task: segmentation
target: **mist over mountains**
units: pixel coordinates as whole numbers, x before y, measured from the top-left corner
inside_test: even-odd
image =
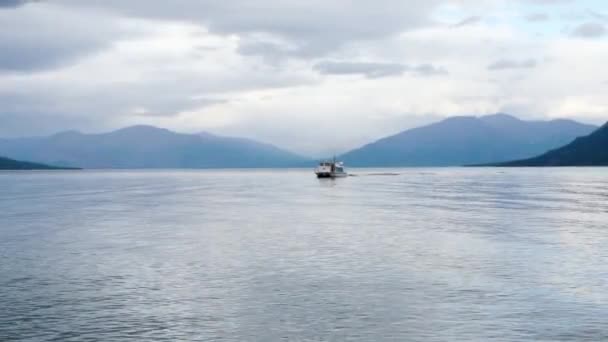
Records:
[[[99,134],[85,134],[75,131],[68,131],[45,137],[0,139],[0,156],[58,166],[97,169],[219,168],[268,168],[311,167],[316,161],[275,146],[248,139],[217,136],[209,133],[184,134],[150,126],[133,126],[111,132]],[[598,127],[569,120],[535,121],[524,121],[507,114],[496,114],[480,117],[468,116],[452,117],[433,124],[408,130],[376,141],[339,156],[350,167],[448,166],[454,166],[489,163],[530,158],[569,143],[578,137],[590,134]]]

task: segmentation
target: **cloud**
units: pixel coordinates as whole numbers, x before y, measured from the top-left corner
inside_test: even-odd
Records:
[[[0,10],[0,24],[3,28],[0,32],[0,44],[3,48],[0,58],[0,72],[21,72],[59,67],[70,63],[75,60],[108,47],[113,40],[127,35],[127,31],[121,29],[119,21],[114,18],[88,12],[83,13],[58,7],[44,3],[37,3],[31,5]],[[3,6],[18,5],[24,2],[4,1]]]
[[[452,27],[459,28],[457,27],[462,27],[475,24],[480,22],[483,18],[479,16],[473,16],[466,18],[459,22],[453,25]]]
[[[394,63],[378,63],[356,62],[347,62],[326,61],[315,64],[314,69],[322,74],[331,75],[363,75],[368,78],[377,78],[401,75],[408,69],[405,65]]]
[[[59,126],[91,130],[121,126],[133,121],[154,120],[158,118],[178,118],[183,112],[195,110],[201,111],[225,104],[247,92],[306,84],[312,82],[312,77],[289,69],[280,69],[239,56],[236,51],[236,42],[207,33],[197,25],[183,24],[164,24],[159,28],[159,22],[138,22],[137,27],[148,34],[132,36],[122,41],[118,41],[102,51],[89,55],[75,63],[56,68],[0,75],[0,102],[4,113],[14,118],[22,117],[24,122],[20,129],[21,133],[33,134],[44,125],[28,127],[26,118],[31,117],[31,113],[38,113],[41,122],[48,122],[48,127],[41,133],[49,133]],[[0,124],[0,135],[15,133],[8,125]],[[15,122],[20,120],[6,118],[2,121]]]
[[[586,38],[597,38],[605,36],[607,32],[606,26],[603,24],[595,22],[587,22],[580,25],[573,30],[572,35],[577,37]]]
[[[176,0],[172,1],[150,0],[109,0],[101,1],[57,0],[57,3],[73,6],[96,7],[133,17],[185,21],[204,26],[214,33],[227,35],[238,34],[241,42],[245,46],[240,50],[248,54],[273,55],[279,53],[294,57],[324,56],[330,52],[353,42],[381,39],[432,23],[430,16],[433,10],[449,1],[443,0],[412,1],[390,0],[380,0],[373,2],[357,2],[355,6],[350,0],[323,1],[319,0],[304,1],[248,0],[219,1],[215,0]],[[270,50],[261,49],[264,43],[270,43]],[[283,42],[288,48],[278,47],[277,41]],[[256,49],[252,49],[250,39],[255,41]]]
[[[531,69],[537,67],[537,61],[534,59],[529,59],[520,61],[516,60],[502,59],[491,64],[486,68],[489,70],[496,70],[519,69]]]
[[[313,69],[322,74],[329,75],[362,75],[367,78],[371,79],[395,76],[400,76],[406,72],[410,72],[422,76],[429,76],[447,74],[445,69],[428,64],[412,66],[396,63],[353,62],[335,61],[323,61],[314,65]]]
[[[178,99],[179,103],[175,103],[171,101],[164,101],[163,104],[166,107],[163,111],[162,106],[151,106],[151,109],[144,107],[135,107],[128,109],[131,115],[145,117],[174,117],[179,115],[182,113],[175,110],[186,103],[190,105],[181,109],[184,110],[194,109],[201,110],[216,105],[225,104],[229,102],[229,99],[196,97],[198,98],[192,98],[188,101],[184,101],[184,99]]]
[[[608,15],[592,10],[588,10],[588,14],[593,18],[597,20],[604,21],[608,21]]]
[[[36,2],[36,0],[0,0],[0,9],[5,8],[16,7],[21,6],[27,3],[32,2]]]
[[[445,68],[441,67],[437,67],[430,64],[422,64],[420,65],[415,66],[411,67],[408,67],[408,70],[422,76],[448,75],[448,71]]]
[[[534,13],[526,16],[525,17],[526,20],[530,22],[541,22],[549,20],[549,18],[548,14],[544,13]]]
[[[244,56],[259,56],[267,63],[273,65],[277,65],[283,62],[291,55],[295,53],[294,49],[290,48],[287,43],[276,41],[271,41],[262,39],[258,40],[258,39],[249,37],[249,39],[244,39],[240,41],[237,49],[238,53]]]

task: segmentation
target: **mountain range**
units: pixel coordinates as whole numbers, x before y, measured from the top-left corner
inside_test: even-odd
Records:
[[[408,130],[382,139],[349,152],[339,157],[349,166],[368,167],[430,166],[455,166],[486,163],[499,160],[514,160],[528,158],[569,143],[577,137],[587,135],[598,127],[569,120],[535,121],[525,121],[507,114],[495,114],[481,117],[468,116],[452,117],[433,124]]]
[[[63,132],[47,137],[8,139],[0,139],[0,155],[18,159],[29,160],[61,166],[74,166],[92,169],[100,169],[115,168],[119,169],[138,168],[239,168],[262,167],[294,167],[311,165],[308,159],[270,145],[246,139],[222,137],[206,133],[196,134],[182,134],[150,126],[134,126],[108,133],[98,134],[85,134],[74,131]]]
[[[588,136],[578,138],[566,146],[552,150],[539,156],[527,159],[495,164],[497,166],[512,166],[516,167],[521,166],[608,166],[608,123],[607,123]]]
[[[43,164],[28,162],[20,161],[2,157],[0,157],[0,170],[45,170],[66,169],[59,167],[51,166]]]
[[[150,126],[133,126],[111,132],[99,134],[85,134],[75,131],[68,131],[45,137],[0,139],[0,156],[66,167],[134,169],[143,168],[261,168],[308,167],[314,164],[312,159],[300,156],[275,146],[245,139],[218,136],[209,133],[183,134]],[[340,158],[350,167],[449,166],[484,164],[500,161],[526,159],[564,145],[581,136],[588,135],[598,127],[569,120],[537,121],[524,121],[507,114],[495,114],[481,117],[468,116],[454,117],[429,125],[404,131],[343,154]]]

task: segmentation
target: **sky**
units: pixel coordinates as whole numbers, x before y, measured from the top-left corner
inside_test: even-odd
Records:
[[[97,133],[137,124],[148,124],[188,133],[205,131],[224,135],[246,137],[277,145],[304,155],[319,156],[337,153],[400,131],[456,115],[481,115],[506,111],[523,119],[568,118],[597,125],[608,119],[608,3],[604,0],[174,0],[0,0],[0,137],[45,135],[67,130]]]

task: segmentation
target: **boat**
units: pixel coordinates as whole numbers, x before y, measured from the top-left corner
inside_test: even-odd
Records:
[[[323,161],[319,163],[319,164],[315,169],[315,173],[318,178],[338,178],[347,177],[348,175],[345,170],[344,166],[342,162],[337,162],[335,158],[330,161]]]

